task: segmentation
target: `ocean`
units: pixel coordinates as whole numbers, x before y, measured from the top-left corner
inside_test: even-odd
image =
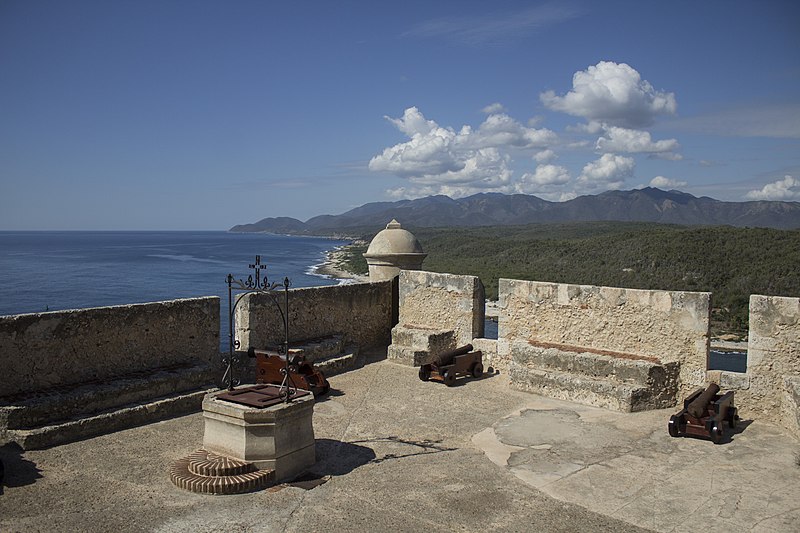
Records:
[[[0,232],[0,315],[16,314],[156,301],[199,296],[221,296],[222,339],[227,344],[227,274],[246,280],[251,271],[248,267],[258,254],[270,280],[281,282],[287,276],[293,288],[337,284],[341,281],[313,274],[313,267],[325,261],[326,252],[347,242],[325,238],[207,231],[88,232],[79,231]]]

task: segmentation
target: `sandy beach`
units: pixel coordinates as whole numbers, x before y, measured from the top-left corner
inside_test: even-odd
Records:
[[[316,265],[312,268],[312,272],[316,275],[343,280],[351,282],[364,282],[369,281],[368,276],[353,273],[345,269],[344,264],[345,250],[355,242],[349,245],[339,246],[328,252],[325,260],[321,265]]]

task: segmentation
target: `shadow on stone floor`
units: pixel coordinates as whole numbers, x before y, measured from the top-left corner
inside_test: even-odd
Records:
[[[41,471],[34,462],[28,460],[23,457],[24,452],[20,447],[12,443],[0,446],[0,495],[3,495],[3,487],[18,487],[32,484],[42,477]]]
[[[354,441],[354,443],[384,443],[392,445],[403,450],[396,453],[389,452],[380,457],[374,457],[369,463],[380,463],[389,460],[393,460],[422,455],[445,452],[455,451],[458,449],[444,446],[441,444],[442,440],[428,440],[430,439],[418,440],[405,439],[395,436],[391,436]]]

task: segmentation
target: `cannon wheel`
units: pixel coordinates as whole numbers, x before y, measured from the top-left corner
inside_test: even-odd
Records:
[[[670,417],[668,425],[668,431],[671,437],[679,437],[679,430],[677,417],[674,415]]]
[[[323,396],[329,392],[330,390],[330,385],[328,384],[324,384],[321,386],[316,386],[312,387],[312,393],[315,399],[316,398]]]
[[[429,381],[431,374],[431,370],[429,366],[428,365],[424,365],[420,367],[419,374],[419,379],[423,381]]]
[[[456,378],[455,371],[454,373],[453,369],[448,369],[445,373],[443,377],[444,381],[445,384],[449,387],[453,386],[455,382]]]
[[[479,378],[482,376],[483,372],[483,366],[482,364],[478,362],[473,365],[471,373],[474,378]]]

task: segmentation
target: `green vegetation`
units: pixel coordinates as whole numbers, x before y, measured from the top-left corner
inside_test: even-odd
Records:
[[[480,276],[485,286],[488,298],[497,299],[498,278],[505,278],[648,289],[706,291],[713,292],[712,333],[747,335],[749,294],[800,296],[800,230],[721,227],[693,227],[644,223],[594,222],[581,223],[469,228],[412,228],[428,255],[424,265],[425,270]],[[351,250],[360,272],[366,272],[366,265],[360,255],[365,247]]]
[[[365,241],[361,240],[356,240],[350,245],[341,249],[341,268],[349,272],[357,274],[362,274],[366,275],[368,272],[368,265],[363,255],[367,249],[371,238]]]

